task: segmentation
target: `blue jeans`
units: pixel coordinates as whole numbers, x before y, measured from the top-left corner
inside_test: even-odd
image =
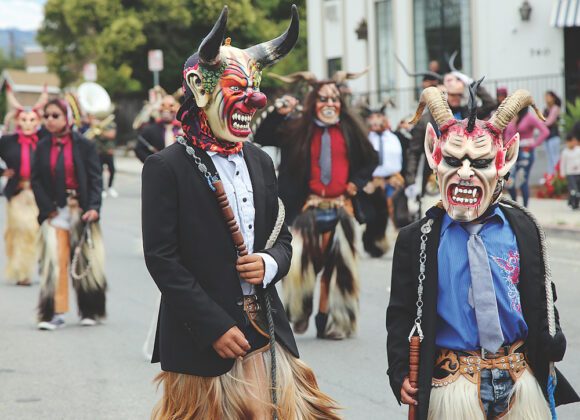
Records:
[[[547,173],[551,174],[555,173],[555,167],[558,161],[560,153],[559,154],[560,136],[554,136],[545,140],[545,145],[548,162],[548,168]]]
[[[250,343],[251,349],[247,352],[248,354],[254,351],[262,348],[269,343],[269,339],[265,337],[256,330],[251,323],[246,312],[242,312],[244,317],[241,324],[238,326],[243,333],[246,339]]]
[[[325,209],[327,210],[316,209],[316,214],[315,216],[317,229],[319,234],[325,233],[331,231],[335,228],[337,221],[337,209],[333,208],[334,209]]]
[[[485,411],[487,419],[493,419],[503,412],[509,406],[509,395],[514,384],[514,382],[510,375],[509,370],[491,369],[482,369],[481,374],[480,393],[481,401]]]
[[[533,149],[531,149],[526,151],[520,147],[517,161],[515,166],[515,170],[513,175],[514,181],[513,186],[508,190],[513,200],[516,201],[517,197],[517,193],[516,188],[519,187],[523,198],[523,205],[527,208],[530,194],[529,187],[529,177],[532,165],[534,164],[535,153]]]

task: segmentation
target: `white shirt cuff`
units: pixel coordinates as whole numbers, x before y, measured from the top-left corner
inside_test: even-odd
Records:
[[[276,262],[273,257],[268,254],[264,253],[255,253],[263,258],[265,271],[264,275],[263,286],[264,288],[268,286],[272,281],[276,275],[278,270],[278,266]]]

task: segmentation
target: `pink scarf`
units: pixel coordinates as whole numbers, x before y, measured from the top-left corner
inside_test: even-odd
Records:
[[[21,156],[20,173],[19,175],[21,179],[30,179],[31,171],[31,159],[30,146],[34,150],[36,150],[36,144],[38,140],[38,136],[35,134],[28,136],[24,135],[23,133],[19,133],[18,141],[21,146]]]

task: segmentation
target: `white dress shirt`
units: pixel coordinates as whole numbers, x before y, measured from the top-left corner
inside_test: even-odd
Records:
[[[379,152],[381,141],[383,144],[383,158],[374,171],[372,175],[376,177],[389,177],[394,174],[401,171],[403,159],[402,148],[399,139],[395,134],[388,130],[386,130],[380,135],[373,131],[369,132],[369,140],[376,151]]]
[[[216,152],[208,151],[207,153],[211,158],[218,172],[221,179],[229,202],[234,214],[235,219],[239,227],[249,254],[253,254],[254,248],[255,210],[253,196],[253,188],[249,172],[245,161],[241,152],[231,155],[225,156],[221,155]],[[278,269],[276,261],[269,255],[265,253],[258,253],[255,255],[260,255],[264,262],[265,271],[263,283],[264,287],[268,285],[273,279],[277,273]],[[255,294],[255,286],[245,281],[240,277],[240,281],[242,289],[244,295]]]

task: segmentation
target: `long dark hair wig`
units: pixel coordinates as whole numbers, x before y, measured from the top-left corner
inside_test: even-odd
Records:
[[[316,112],[316,101],[319,90],[326,84],[335,84],[331,79],[310,84],[312,88],[307,95],[303,103],[303,109],[300,116],[290,121],[285,125],[284,131],[279,134],[284,135],[281,146],[288,149],[288,170],[293,176],[297,175],[303,177],[296,182],[304,182],[309,163],[308,159],[312,137],[316,126],[314,120]],[[341,105],[340,116],[340,123],[347,145],[350,166],[356,168],[377,160],[377,154],[368,139],[366,130],[361,120],[349,108],[341,92],[340,94]]]

